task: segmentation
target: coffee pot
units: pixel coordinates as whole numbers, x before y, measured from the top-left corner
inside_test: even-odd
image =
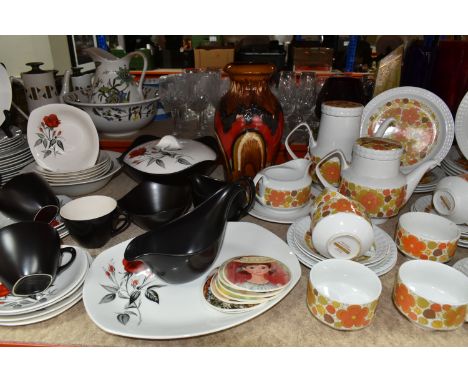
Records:
[[[353,147],[351,164],[347,162],[345,154],[340,150],[335,150],[323,157],[316,167],[316,174],[323,186],[338,190],[342,194],[360,202],[366,209],[369,216],[374,219],[387,218],[397,215],[401,207],[407,202],[423,175],[438,164],[436,160],[429,160],[422,163],[408,174],[403,174],[400,170],[400,162],[403,152],[403,148],[400,142],[386,138],[374,137],[362,137],[357,139]],[[338,189],[329,183],[322,174],[320,165],[335,156],[339,156],[341,168],[341,179]]]

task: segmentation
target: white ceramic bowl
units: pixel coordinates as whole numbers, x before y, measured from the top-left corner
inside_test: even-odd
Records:
[[[398,310],[413,323],[423,327],[438,330],[454,330],[465,323],[468,304],[468,277],[459,271],[447,265],[429,261],[419,260],[413,260],[405,263],[400,267],[394,289],[393,299]]]
[[[312,314],[322,322],[334,328],[344,330],[352,330],[361,329],[369,325],[374,315],[382,289],[381,281],[375,273],[365,266],[356,262],[348,260],[328,259],[313,266],[310,272],[307,296],[307,303]]]
[[[374,241],[372,225],[364,218],[353,213],[342,212],[322,217],[312,230],[312,242],[314,247],[322,256],[340,259],[351,259],[365,254],[371,247]]]
[[[455,253],[460,235],[460,231],[457,225],[451,221],[438,215],[422,212],[409,212],[400,216],[395,237],[395,241],[400,251],[411,258],[425,260],[431,260],[444,263],[452,259]]]
[[[95,104],[90,101],[89,91],[85,91],[79,90],[68,93],[62,97],[64,102],[73,106],[80,108],[89,114],[99,132],[112,136],[123,136],[131,134],[150,123],[153,119],[157,112],[157,103],[159,99],[156,88],[144,88],[145,100],[136,102],[111,104]]]

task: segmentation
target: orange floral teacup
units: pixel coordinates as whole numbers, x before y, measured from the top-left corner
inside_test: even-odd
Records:
[[[312,243],[314,247],[322,256],[343,259],[352,259],[365,254],[371,247],[374,241],[372,226],[363,206],[336,191],[329,189],[325,189],[314,200],[311,216],[311,223]]]
[[[398,271],[393,293],[393,300],[397,309],[412,322],[418,326],[435,330],[455,330],[468,320],[467,314],[468,302],[468,277],[459,271],[447,265],[431,261],[417,260],[412,260],[403,264]]]
[[[311,269],[309,279],[307,294],[307,305],[313,316],[323,323],[335,329],[344,330],[358,330],[369,326],[374,317],[382,289],[382,285],[376,274],[368,268],[361,264],[347,260],[329,259],[318,263]]]
[[[395,236],[395,241],[399,250],[407,256],[414,259],[431,260],[443,263],[450,261],[454,257],[460,235],[460,231],[456,224],[446,218],[433,214],[422,212],[410,212],[402,215],[399,220]]]

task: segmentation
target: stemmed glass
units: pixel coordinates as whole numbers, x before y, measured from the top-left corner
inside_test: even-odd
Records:
[[[296,99],[297,95],[296,88],[296,74],[292,71],[281,71],[277,87],[272,89],[276,96],[282,107],[285,124],[285,128],[283,138],[283,140],[291,129],[291,123],[290,119],[294,112],[296,105]]]
[[[208,93],[210,92],[210,88],[211,82],[210,77],[207,73],[201,72],[203,73],[190,73],[186,74],[188,86],[188,101],[187,105],[189,108],[197,113],[197,131],[196,136],[201,136],[205,134],[205,129],[203,129],[201,121],[202,117],[202,112],[205,110],[209,103],[208,98]]]
[[[187,90],[185,81],[183,75],[172,75],[165,77],[161,77],[159,81],[159,96],[162,104],[165,110],[170,112],[174,122],[174,136],[179,136],[182,129],[181,126],[180,111],[187,101]]]

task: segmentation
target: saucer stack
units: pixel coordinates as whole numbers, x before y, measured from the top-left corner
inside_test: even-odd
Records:
[[[380,276],[388,272],[395,266],[397,259],[397,248],[393,240],[388,234],[378,227],[374,226],[374,232],[375,248],[370,250],[364,255],[353,260],[366,266]],[[322,255],[313,248],[310,229],[312,219],[308,216],[294,222],[288,230],[287,237],[288,245],[301,263],[310,268],[319,262],[331,258]]]
[[[416,200],[411,207],[411,212],[425,212],[434,214],[438,215],[437,211],[434,208],[432,202],[432,195],[428,195],[421,197]],[[461,235],[458,244],[459,247],[468,248],[468,225],[464,224],[457,224],[458,228],[460,229]]]
[[[445,170],[440,167],[435,167],[434,169],[426,173],[416,187],[414,193],[423,193],[432,192],[436,189],[437,185],[446,175]]]
[[[35,161],[29,149],[29,146],[20,129],[16,127],[11,127],[10,129],[13,136],[8,138],[3,132],[0,132],[0,164],[1,186],[2,186],[16,175],[26,166]]]
[[[452,146],[448,154],[445,158],[441,163],[441,167],[448,176],[454,176],[468,173],[468,160],[461,154],[459,150],[456,146]]]
[[[263,256],[245,256],[237,258],[230,259],[218,268],[214,269],[207,278],[203,286],[203,294],[209,305],[217,310],[227,313],[241,313],[255,308],[262,304],[274,299],[289,285],[291,278],[291,273],[286,265],[275,259]]]
[[[25,297],[18,297],[8,294],[8,290],[0,283],[0,326],[15,326],[31,324],[47,320],[64,312],[81,300],[84,281],[92,261],[91,257],[86,250],[79,247],[73,247],[76,251],[76,258],[70,266],[58,275],[51,286],[43,292],[33,295]],[[64,255],[63,263],[69,261],[69,255]]]

